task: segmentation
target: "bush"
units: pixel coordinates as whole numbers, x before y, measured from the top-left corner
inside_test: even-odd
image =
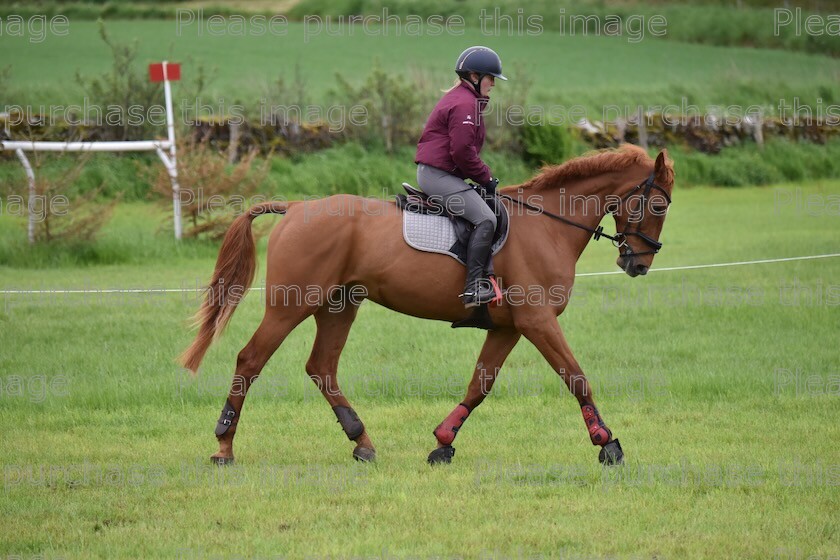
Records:
[[[570,158],[572,153],[572,136],[568,128],[561,126],[555,126],[544,124],[536,125],[526,124],[520,128],[522,137],[523,153],[523,158],[527,164],[534,166],[549,164],[559,164]]]
[[[725,149],[715,156],[690,151],[686,148],[671,148],[670,153],[675,161],[677,180],[680,184],[696,185],[735,186],[762,185],[788,181],[809,180],[840,177],[840,138],[830,141],[823,145],[777,139],[766,142],[763,149],[751,143]]]
[[[182,216],[184,221],[183,237],[216,240],[223,238],[234,219],[251,205],[249,199],[257,195],[270,166],[267,159],[260,167],[253,168],[257,152],[253,150],[234,165],[229,165],[226,158],[203,143],[193,143],[179,147],[177,163]],[[160,168],[153,188],[156,193],[163,195],[162,202],[171,216],[171,207],[173,195],[171,182],[166,169]]]
[[[418,80],[405,80],[402,75],[389,72],[383,69],[377,58],[372,69],[361,86],[357,88],[351,85],[348,80],[337,73],[338,90],[331,93],[347,107],[360,105],[366,108],[365,124],[358,126],[352,126],[347,129],[348,137],[364,142],[383,142],[386,153],[393,153],[398,145],[405,144],[414,144],[420,134],[418,123],[422,123],[423,111],[422,95],[417,87]]]
[[[30,198],[28,180],[17,181],[4,189],[8,202],[12,200],[21,201],[23,209],[27,207],[27,201],[31,201],[31,211],[35,214],[34,229],[31,240],[37,243],[61,243],[78,245],[83,247],[92,243],[103,226],[107,223],[116,204],[121,199],[118,195],[104,203],[97,200],[102,187],[80,194],[73,187],[90,155],[77,159],[72,166],[63,165],[58,169],[44,167],[45,159],[57,157],[61,159],[68,157],[64,155],[55,156],[45,155],[34,152],[30,155],[35,176],[34,198]],[[28,224],[28,219],[23,222]]]

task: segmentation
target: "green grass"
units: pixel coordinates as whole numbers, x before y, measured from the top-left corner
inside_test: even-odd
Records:
[[[26,242],[25,206],[14,205],[12,195],[26,197],[26,179],[20,164],[13,159],[0,164],[0,215],[7,218],[0,221],[0,265],[28,268],[106,264],[140,264],[163,258],[176,264],[194,257],[215,254],[216,246],[191,239],[179,244],[167,236],[172,231],[171,202],[150,190],[155,175],[164,171],[156,159],[120,157],[110,154],[97,154],[86,162],[78,178],[64,193],[72,201],[77,194],[100,188],[100,198],[107,200],[119,194],[128,204],[121,205],[112,224],[106,226],[94,242],[29,246]],[[414,149],[403,148],[391,156],[376,149],[368,150],[354,143],[346,143],[324,151],[293,158],[273,157],[269,173],[260,187],[258,196],[290,200],[324,196],[341,192],[364,196],[387,197],[402,191],[400,185],[404,180],[416,184],[416,167],[413,161]],[[507,183],[523,182],[535,173],[516,157],[490,153],[486,159],[492,167],[503,171]],[[40,178],[56,178],[72,169],[79,158],[63,157],[46,158],[35,174]],[[71,201],[68,215],[72,217],[74,205]]]
[[[830,557],[838,552],[838,431],[837,346],[840,258],[714,269],[660,272],[632,280],[623,275],[579,278],[573,301],[559,322],[592,384],[602,412],[627,451],[626,466],[603,472],[587,439],[576,403],[530,343],[523,340],[512,354],[492,395],[470,418],[456,441],[458,452],[452,466],[431,470],[424,461],[434,442],[430,432],[463,396],[483,334],[398,315],[369,302],[363,305],[343,355],[340,380],[379,449],[377,465],[353,465],[348,442],[303,370],[315,327],[309,319],[286,340],[251,391],[237,438],[238,466],[224,470],[210,469],[206,457],[216,449],[212,430],[225,396],[236,354],[254,331],[261,315],[260,297],[247,296],[222,339],[207,354],[200,377],[192,379],[172,361],[191,338],[185,319],[197,308],[196,293],[144,296],[4,295],[0,309],[0,371],[3,435],[0,555],[49,558],[436,557],[492,558],[575,557],[711,558]],[[840,195],[837,180],[741,189],[677,188],[653,268],[837,252],[836,211],[780,204],[799,189],[803,199],[826,203]],[[0,288],[192,287],[210,277],[215,254],[208,246],[181,255],[165,234],[148,234],[153,209],[135,203],[123,205],[107,235],[126,250],[146,250],[144,257],[123,264],[45,269],[0,267]],[[585,251],[578,272],[614,270],[615,248],[597,242]],[[4,238],[15,225],[5,216],[0,221]],[[786,371],[801,375],[798,388]]]
[[[30,247],[25,243],[26,227],[21,215],[23,206],[12,206],[12,195],[25,197],[26,182],[22,167],[13,158],[0,163],[0,212],[9,219],[0,220],[0,265],[24,268],[66,267],[108,264],[141,264],[157,259],[166,259],[176,264],[184,260],[213,254],[216,246],[190,241],[179,244],[166,237],[171,230],[171,203],[150,191],[155,176],[164,171],[158,160],[148,157],[136,158],[97,153],[86,162],[78,178],[65,193],[72,200],[75,195],[99,189],[101,198],[107,200],[119,194],[125,202],[112,225],[105,228],[94,242]],[[386,197],[401,191],[400,182],[415,182],[414,148],[403,147],[390,155],[375,147],[368,148],[354,143],[345,143],[319,152],[290,158],[273,157],[268,174],[259,189],[260,195],[290,200],[341,193]],[[840,177],[840,140],[835,139],[821,145],[780,140],[769,142],[761,149],[751,144],[728,148],[718,155],[707,155],[675,147],[669,153],[675,162],[680,186],[712,185],[719,186],[740,186],[788,181],[809,181]],[[504,185],[524,182],[537,171],[516,157],[489,150],[485,159]],[[74,155],[46,158],[35,174],[40,178],[56,178],[69,172],[79,160]],[[585,152],[588,147],[578,142],[572,149],[576,155]],[[155,200],[154,206],[143,202]]]
[[[291,20],[300,21],[314,14],[334,17],[351,14],[382,14],[385,8],[389,14],[402,16],[461,15],[466,26],[477,27],[482,23],[478,16],[483,12],[503,14],[519,20],[520,29],[535,29],[528,17],[536,16],[543,29],[561,29],[562,21],[568,30],[572,24],[568,22],[571,15],[596,16],[605,22],[608,16],[618,16],[630,28],[629,35],[639,34],[639,17],[646,23],[656,16],[667,22],[664,30],[666,39],[717,45],[733,45],[781,48],[836,55],[840,53],[840,39],[827,31],[819,35],[797,32],[793,23],[776,28],[774,11],[779,3],[768,0],[732,3],[726,0],[683,2],[616,0],[607,3],[602,0],[586,0],[574,2],[551,0],[534,1],[523,7],[521,3],[480,0],[387,0],[282,0],[240,1],[223,3],[210,1],[163,1],[141,2],[115,1],[87,1],[57,2],[53,0],[37,0],[24,3],[12,1],[0,6],[0,17],[62,14],[73,20],[94,20],[98,18],[143,19],[176,19],[179,10],[202,8],[206,17],[214,14],[239,15],[285,13]],[[788,9],[803,8],[802,20],[814,13],[822,14],[823,22],[828,14],[835,13],[840,5],[836,0],[802,0],[783,4]],[[508,31],[502,23],[498,29]]]
[[[0,177],[6,184],[5,194],[0,194],[0,214],[7,218],[0,221],[0,265],[30,269],[116,264],[143,266],[147,262],[164,260],[177,267],[186,260],[206,258],[215,254],[216,244],[193,240],[177,243],[171,237],[171,202],[149,191],[149,183],[156,173],[163,172],[159,162],[149,158],[137,159],[99,153],[86,163],[79,178],[68,191],[68,196],[100,188],[105,200],[119,193],[127,203],[119,207],[113,222],[105,226],[94,242],[87,242],[29,246],[26,242],[26,225],[22,214],[23,208],[10,205],[12,194],[25,195],[25,177],[17,161],[4,162],[0,167]],[[346,193],[385,198],[401,191],[400,182],[415,182],[414,149],[402,148],[390,155],[352,143],[347,143],[316,153],[293,158],[273,157],[269,172],[259,190],[260,196],[292,200]],[[833,140],[824,145],[780,141],[768,142],[762,150],[753,145],[729,148],[718,155],[708,155],[677,148],[671,150],[681,187],[701,185],[730,186],[764,185],[778,181],[815,181],[819,184],[834,185],[828,178],[840,176],[840,140]],[[505,184],[522,183],[537,172],[517,158],[491,152],[487,157],[489,165]],[[58,177],[73,166],[70,156],[48,159],[38,171],[38,177]],[[587,148],[578,144],[574,149],[581,154]],[[141,201],[155,200],[154,205]]]
[[[544,29],[582,34],[584,24],[573,20],[573,15],[599,19],[602,30],[609,17],[621,17],[625,37],[651,37],[651,30],[645,26],[656,18],[667,23],[656,29],[669,40],[717,45],[735,45],[780,48],[835,55],[840,54],[840,41],[836,35],[797,33],[793,24],[774,26],[776,19],[785,20],[773,10],[780,8],[778,4],[752,1],[745,4],[728,2],[595,1],[561,2],[554,0],[531,1],[525,7],[520,2],[476,0],[465,2],[458,0],[302,0],[288,12],[293,18],[301,19],[310,14],[335,17],[342,14],[368,14],[381,15],[386,7],[389,14],[417,14],[426,17],[437,14],[462,16],[468,26],[480,26],[482,13],[488,33],[509,33],[511,28],[521,36],[537,28],[536,22]],[[808,18],[812,10],[830,13],[838,6],[823,2],[804,2],[802,19]],[[493,24],[492,14],[508,16],[508,23],[499,19],[498,29]],[[587,29],[590,34],[598,33],[595,24],[590,22]],[[538,20],[528,20],[528,16],[537,16]],[[784,8],[794,8],[788,2]]]
[[[815,105],[818,97],[826,104],[838,102],[837,77],[840,73],[840,60],[817,55],[762,49],[707,46],[652,39],[633,44],[622,38],[565,36],[548,30],[534,37],[488,37],[472,27],[464,30],[463,35],[421,36],[371,36],[345,30],[338,36],[315,33],[313,25],[307,38],[304,24],[290,22],[286,36],[214,36],[190,26],[177,33],[175,21],[108,21],[109,34],[124,44],[137,39],[140,65],[164,59],[184,61],[183,78],[187,83],[195,77],[197,65],[204,65],[211,79],[203,100],[215,114],[230,112],[233,104],[255,109],[278,76],[292,77],[298,64],[313,103],[326,104],[337,71],[357,83],[368,73],[372,58],[378,57],[384,69],[399,72],[432,93],[452,82],[451,64],[454,56],[468,45],[489,42],[504,58],[506,70],[515,78],[530,77],[534,82],[528,103],[545,107],[582,105],[593,120],[601,118],[604,106],[646,106],[680,104],[683,95],[696,105],[761,104],[777,108],[780,99]],[[71,21],[71,32],[65,37],[48,36],[42,43],[31,43],[27,37],[0,36],[0,49],[7,54],[12,70],[6,104],[54,105],[81,101],[84,94],[73,79],[77,70],[86,76],[97,75],[109,69],[110,53],[98,36],[95,21]],[[501,84],[493,94],[501,98],[512,83]],[[175,99],[186,90],[184,85],[175,85]]]

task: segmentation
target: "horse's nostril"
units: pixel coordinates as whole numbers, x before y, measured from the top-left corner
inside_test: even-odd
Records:
[[[635,270],[638,275],[646,275],[649,269],[649,267],[645,265],[639,264],[635,266]]]

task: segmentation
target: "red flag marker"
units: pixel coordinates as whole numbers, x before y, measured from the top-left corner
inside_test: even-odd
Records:
[[[155,63],[149,65],[149,77],[152,82],[161,82],[167,79],[170,81],[180,81],[180,76],[181,67],[180,63],[166,63],[165,69],[163,63]]]

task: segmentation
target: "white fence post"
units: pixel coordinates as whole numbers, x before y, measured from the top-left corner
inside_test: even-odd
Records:
[[[24,168],[28,181],[28,200],[27,204],[28,214],[28,239],[30,244],[34,244],[35,240],[35,207],[37,193],[34,173],[30,163],[23,150],[19,148],[14,151]]]
[[[167,168],[171,183],[173,192],[173,205],[174,233],[176,240],[182,239],[182,231],[180,197],[180,187],[178,181],[176,147],[170,82],[167,74],[168,61],[163,61],[164,89],[167,118],[167,129],[170,153]]]

